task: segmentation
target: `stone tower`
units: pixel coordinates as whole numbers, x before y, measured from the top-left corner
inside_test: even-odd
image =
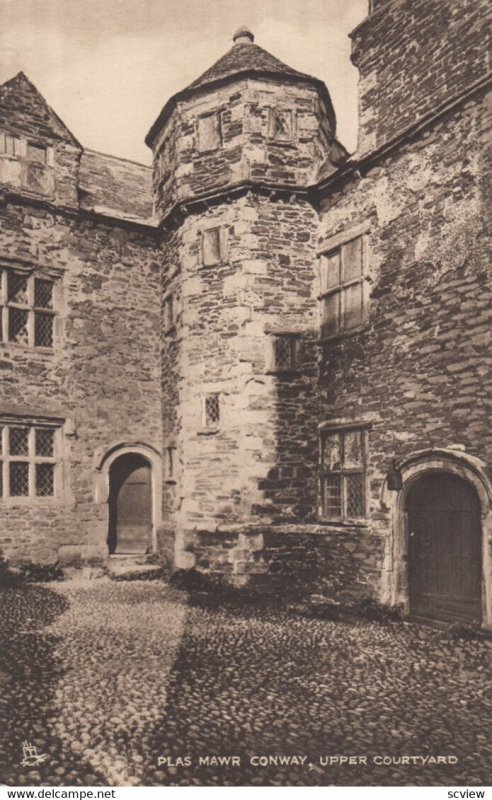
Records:
[[[155,206],[161,230],[162,274],[162,365],[164,434],[167,465],[163,501],[163,549],[174,541],[176,567],[193,567],[230,574],[236,585],[246,581],[248,573],[264,571],[262,526],[312,517],[316,506],[316,431],[305,422],[313,417],[315,362],[313,339],[315,328],[316,302],[313,284],[317,224],[309,190],[335,143],[335,115],[325,83],[290,68],[256,45],[252,33],[243,27],[235,33],[233,47],[202,76],[167,102],[145,140],[153,150]]]

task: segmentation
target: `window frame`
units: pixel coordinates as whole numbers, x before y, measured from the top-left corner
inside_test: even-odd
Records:
[[[167,484],[176,484],[177,480],[177,447],[175,442],[170,440],[166,444],[164,450],[164,482]]]
[[[269,334],[269,346],[267,355],[266,372],[269,374],[294,374],[300,372],[300,367],[301,333],[293,331],[274,331]],[[290,347],[290,362],[289,366],[283,366],[278,363],[278,359],[276,346],[280,340],[288,340]]]
[[[318,299],[320,323],[320,339],[324,341],[342,338],[361,331],[367,326],[368,318],[368,255],[367,226],[363,226],[340,235],[329,238],[318,251],[318,270],[319,290]],[[360,315],[358,323],[347,327],[345,320],[345,298],[347,290],[355,286],[360,286]],[[357,240],[361,241],[360,250],[361,269],[360,274],[347,278],[345,274],[346,265],[344,258],[344,252],[347,247]],[[324,259],[329,259],[337,254],[339,261],[339,275],[338,282],[325,288],[323,286],[323,279]],[[338,320],[337,330],[329,333],[325,332],[325,303],[330,298],[337,298],[338,308],[337,316]]]
[[[337,425],[325,424],[320,426],[319,449],[319,512],[320,518],[328,522],[342,524],[367,524],[369,489],[368,475],[369,455],[369,437],[370,423],[361,422]],[[350,515],[347,511],[347,476],[358,475],[362,476],[362,499],[363,511],[362,515]],[[361,466],[346,467],[344,454],[345,438],[348,433],[358,433],[360,437],[362,460]],[[329,512],[326,506],[326,490],[325,483],[327,476],[339,475],[340,479],[340,516]],[[326,438],[338,433],[341,456],[340,468],[334,469],[325,468],[324,457],[324,450]]]
[[[0,506],[43,504],[59,502],[62,497],[62,449],[63,421],[47,419],[8,416],[1,415],[0,420],[0,468],[1,476],[0,499]],[[23,463],[28,465],[28,493],[20,495],[10,493],[10,466],[14,463]],[[53,495],[37,494],[36,473],[36,465],[48,464],[53,466]],[[10,449],[10,429],[28,428],[28,449],[27,454],[11,454]],[[40,455],[36,453],[36,430],[50,430],[53,434],[53,456]]]
[[[201,231],[200,238],[201,238],[200,247],[200,266],[203,268],[217,266],[226,263],[228,252],[228,246],[229,230],[228,226],[220,225],[215,225]],[[212,234],[217,234],[218,242],[218,253],[217,258],[211,258],[207,255],[206,248],[206,237]]]
[[[218,110],[200,115],[196,122],[196,150],[200,153],[204,154],[214,152],[222,147],[223,139],[223,131],[222,110]],[[216,142],[211,146],[202,146],[201,142],[200,127],[203,122],[211,119],[215,121]]]
[[[59,330],[58,326],[59,314],[59,283],[60,275],[37,270],[14,263],[6,263],[0,258],[0,349],[17,348],[51,356],[59,347]],[[27,312],[27,342],[15,342],[10,337],[10,328],[9,324],[10,316],[9,309]],[[25,303],[17,303],[9,300],[8,291],[9,272],[23,277],[27,282],[27,299]],[[36,320],[39,316],[52,318],[52,346],[40,345],[36,344]],[[51,308],[36,305],[36,280],[49,282],[52,286],[52,303]]]
[[[297,138],[297,116],[295,110],[291,108],[280,108],[270,107],[268,113],[268,138],[273,142],[283,144],[292,144],[296,142]],[[276,128],[276,120],[279,115],[288,115],[290,118],[290,136],[280,136],[276,135],[275,126]]]
[[[169,334],[176,330],[176,298],[173,292],[168,292],[164,298],[163,305],[164,327],[164,333]]]
[[[216,391],[205,393],[202,397],[202,433],[215,433],[219,430],[222,416],[221,399],[222,395],[221,392]],[[210,419],[207,409],[207,400],[216,399],[218,406],[218,419],[214,421]]]
[[[53,197],[55,188],[54,168],[55,164],[55,152],[52,146],[29,138],[25,139],[0,129],[0,158],[13,160],[19,164],[19,181],[18,188],[27,193],[42,197]],[[33,165],[35,169],[42,170],[46,183],[46,187],[41,189],[35,188],[30,185],[29,170]],[[32,157],[32,150],[42,151],[45,155],[43,160]]]

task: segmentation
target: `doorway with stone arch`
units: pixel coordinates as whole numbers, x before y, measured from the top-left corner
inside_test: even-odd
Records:
[[[458,623],[479,624],[484,630],[492,630],[492,486],[488,478],[485,462],[461,449],[434,448],[413,452],[395,464],[401,476],[401,487],[392,491],[384,481],[381,496],[382,508],[387,510],[391,523],[391,535],[387,542],[380,595],[381,602],[400,607],[404,614],[414,618],[443,624]]]
[[[152,500],[151,465],[145,457],[137,453],[126,453],[113,461],[109,470],[109,491],[108,550],[110,555],[143,555],[152,551]]]
[[[427,471],[413,481],[405,496],[405,511],[407,519],[408,551],[408,587],[410,616],[444,622],[458,622],[480,624],[482,611],[482,538],[479,499],[472,485],[459,475],[444,471]]]
[[[118,441],[112,443],[108,449],[100,449],[95,453],[94,462],[96,475],[95,486],[95,502],[105,508],[101,515],[101,527],[98,534],[104,541],[108,555],[127,555],[140,556],[157,552],[157,532],[162,523],[162,462],[160,452],[152,446],[141,442]]]

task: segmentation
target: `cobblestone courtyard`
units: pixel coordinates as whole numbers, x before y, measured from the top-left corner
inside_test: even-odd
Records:
[[[444,632],[402,623],[311,619],[279,609],[229,603],[219,606],[201,601],[158,581],[116,582],[101,580],[85,584],[68,583],[12,587],[1,589],[0,680],[1,782],[9,784],[186,785],[190,784],[327,785],[408,785],[489,784],[492,749],[489,738],[492,697],[490,690],[490,641],[453,640]],[[374,756],[454,756],[457,763],[375,764]],[[47,758],[39,765],[21,765],[25,740]],[[326,760],[333,755],[367,756],[367,764],[330,764]],[[290,764],[263,766],[250,759],[294,755]],[[207,756],[236,756],[235,764],[219,766],[200,763]]]

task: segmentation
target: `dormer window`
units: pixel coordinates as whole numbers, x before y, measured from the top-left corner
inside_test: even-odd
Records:
[[[54,189],[53,159],[54,155],[53,149],[36,142],[32,142],[0,131],[0,182],[24,189],[37,194],[52,194]]]

